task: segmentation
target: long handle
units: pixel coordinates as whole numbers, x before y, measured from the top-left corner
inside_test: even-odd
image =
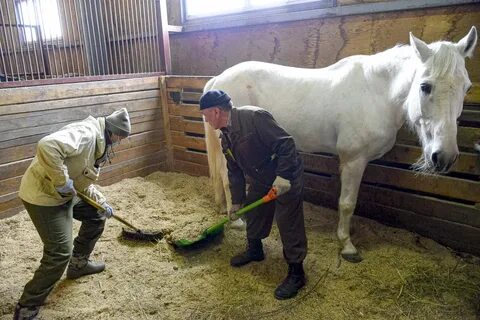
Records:
[[[86,195],[78,191],[77,190],[77,195],[89,204],[93,206],[95,208],[99,210],[104,210],[104,208],[94,200],[89,197]],[[132,225],[128,222],[126,221],[122,218],[113,214],[112,213],[112,217],[116,219],[118,221],[124,224],[137,232],[140,232],[140,229],[137,228]]]
[[[242,216],[247,212],[261,205],[276,199],[277,197],[277,190],[273,187],[265,196],[258,200],[248,205],[247,205],[236,212],[235,211],[235,215]],[[218,227],[222,226],[230,220],[229,216],[222,218],[219,222],[209,228],[205,231],[207,233],[217,229]]]
[[[276,199],[277,197],[277,191],[275,188],[271,188],[267,194],[268,195],[266,195],[260,199],[248,205],[247,205],[236,212],[235,213],[236,215],[241,217],[242,216],[247,212],[261,205],[269,202]]]

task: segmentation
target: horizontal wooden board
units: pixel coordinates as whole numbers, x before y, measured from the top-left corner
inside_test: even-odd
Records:
[[[209,171],[208,166],[203,165],[191,162],[181,160],[177,160],[175,161],[174,162],[174,170],[178,172],[186,173],[193,176],[207,176],[209,175]]]
[[[180,160],[183,161],[195,163],[200,164],[206,166],[208,166],[208,160],[207,155],[208,154],[195,151],[188,150],[187,148],[184,148],[176,146],[173,149],[173,155],[174,161]]]
[[[170,115],[184,116],[189,117],[202,118],[202,115],[199,109],[199,105],[189,104],[175,104],[169,103],[168,107],[168,111]]]
[[[68,84],[60,84],[41,86],[12,88],[0,89],[0,106],[23,103],[64,99],[117,93],[156,89],[159,87],[158,82],[158,77],[147,77],[145,78],[127,79],[87,82]]]
[[[480,229],[464,224],[447,221],[406,210],[371,202],[359,200],[356,210],[356,215],[358,215],[376,220],[384,224],[409,230],[434,240],[453,249],[478,255],[480,252],[480,246],[478,241],[480,240]],[[317,204],[334,208],[330,205],[336,203],[336,198],[331,194],[313,189],[305,188],[305,200]],[[362,243],[356,243],[356,226],[354,217],[352,224],[352,241],[357,245],[360,250],[369,248],[363,247]]]
[[[57,109],[67,109],[80,107],[97,106],[102,106],[107,104],[146,99],[159,98],[159,89],[151,89],[153,90],[126,92],[122,92],[113,94],[89,96],[78,98],[64,99],[49,101],[36,101],[28,103],[13,104],[0,106],[0,115],[4,116],[9,115],[16,117],[22,117],[29,116],[29,112],[36,112],[40,111],[45,113],[53,111]]]
[[[175,131],[174,132],[173,130],[169,132],[171,133],[172,145],[182,147],[194,149],[204,151],[206,151],[206,148],[205,139],[200,137],[194,137],[185,135],[183,132]]]
[[[465,127],[459,126],[457,134],[457,143],[460,149],[466,151],[473,152],[473,148],[474,144],[480,140],[480,128]],[[402,127],[397,134],[397,143],[411,145],[419,145],[419,140],[415,133],[411,132],[408,128]]]
[[[363,177],[364,182],[393,186],[406,189],[423,192],[435,195],[475,202],[480,202],[480,183],[476,181],[461,179],[445,176],[436,176],[430,175],[420,176],[414,171],[374,164],[369,164],[367,167]],[[338,161],[334,158],[330,156],[305,154],[302,154],[305,165],[305,170],[332,175],[338,175]]]
[[[156,171],[164,171],[166,167],[166,162],[161,162],[163,163],[158,163],[153,165],[136,170],[127,172],[123,174],[117,175],[109,179],[103,180],[98,183],[101,185],[108,185],[119,182],[120,181],[124,179],[136,177],[141,176],[141,177],[146,176]]]
[[[478,82],[474,82],[473,84],[472,82],[472,87],[466,96],[464,101],[467,103],[479,103],[480,105],[480,83]]]
[[[432,197],[377,186],[363,182],[361,186],[358,198],[358,201],[368,201],[377,203],[406,210],[448,221],[465,224],[480,228],[480,210],[472,205],[467,205],[456,202],[443,200]],[[326,200],[325,206],[331,207],[336,209],[340,192],[340,186],[338,177],[333,177],[321,176],[314,174],[304,173],[305,186],[313,190],[318,190],[320,198],[314,201],[321,202]],[[332,197],[328,201],[324,197]]]
[[[204,125],[203,121],[198,121],[188,120],[180,116],[170,116],[169,118],[170,122],[170,126],[171,130],[187,132],[192,133],[203,134],[205,133],[204,129]]]
[[[184,88],[203,89],[205,85],[212,77],[206,76],[207,77],[199,76],[192,77],[186,76],[167,76],[166,79],[167,88]]]

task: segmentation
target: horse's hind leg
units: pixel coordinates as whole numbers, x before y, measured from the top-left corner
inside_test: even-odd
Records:
[[[356,263],[362,261],[362,259],[356,248],[352,243],[350,237],[350,222],[355,209],[360,185],[361,181],[367,162],[364,158],[358,158],[351,161],[341,162],[340,171],[341,169],[341,192],[339,200],[339,221],[337,231],[337,235],[342,247],[341,255],[347,261]]]

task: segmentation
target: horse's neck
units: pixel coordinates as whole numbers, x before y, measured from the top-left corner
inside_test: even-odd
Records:
[[[381,90],[387,90],[387,104],[393,108],[398,119],[399,127],[405,122],[407,113],[406,100],[412,84],[417,66],[418,61],[413,54],[412,49],[408,46],[401,46],[393,48],[370,57],[372,65],[371,72],[373,77],[377,77],[383,81],[384,85]]]

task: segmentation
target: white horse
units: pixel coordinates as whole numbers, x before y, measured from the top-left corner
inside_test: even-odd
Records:
[[[343,247],[341,254],[348,261],[357,262],[362,260],[350,238],[350,221],[355,208],[361,179],[368,162],[381,157],[393,147],[397,132],[406,121],[418,134],[424,152],[416,165],[419,170],[434,173],[446,173],[459,155],[457,143],[457,119],[462,112],[464,97],[471,85],[463,58],[472,56],[477,40],[477,30],[473,26],[468,34],[457,43],[443,41],[427,44],[410,33],[410,45],[398,46],[371,56],[359,55],[345,58],[328,67],[319,69],[303,69],[258,62],[244,62],[228,69],[208,82],[203,90],[222,89],[230,95],[235,106],[251,105],[263,107],[271,112],[276,120],[294,137],[298,149],[305,152],[325,152],[337,154],[340,162],[341,190],[339,201],[339,219],[337,235]],[[230,201],[226,163],[220,147],[218,136],[210,125],[205,124],[206,138],[209,166],[216,194],[216,201],[226,209]]]

